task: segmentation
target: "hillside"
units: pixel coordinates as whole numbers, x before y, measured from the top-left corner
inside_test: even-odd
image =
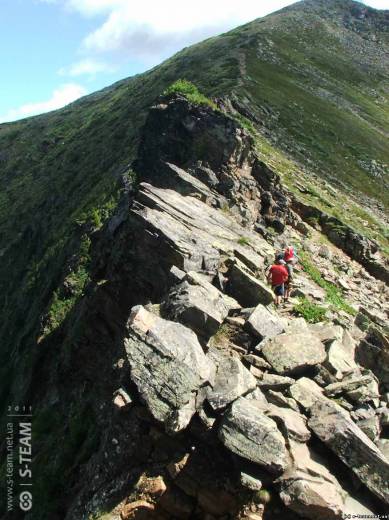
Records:
[[[308,0],[182,51],[159,66],[86,97],[61,110],[14,123],[0,125],[0,213],[1,403],[30,401],[39,411],[36,419],[37,467],[43,476],[37,486],[40,505],[36,518],[88,518],[85,513],[97,515],[93,502],[93,490],[79,480],[84,463],[91,478],[102,461],[101,447],[108,441],[99,430],[115,434],[115,415],[96,412],[116,387],[129,309],[136,305],[159,304],[171,288],[170,267],[205,273],[207,282],[231,269],[222,252],[231,257],[231,242],[236,244],[233,253],[255,273],[262,272],[263,265],[289,237],[307,253],[302,262],[309,278],[300,280],[301,314],[308,319],[312,312],[328,312],[328,318],[348,330],[359,305],[366,310],[361,319],[381,328],[385,300],[384,286],[387,276],[388,135],[389,32],[389,11],[377,11],[355,2]],[[186,130],[156,135],[152,107],[159,96],[180,77],[191,81],[207,96],[210,114],[202,112],[198,116],[209,139],[202,138],[189,146]],[[206,233],[197,246],[205,248],[202,263],[182,266],[173,247],[178,232],[169,222],[188,218],[188,226],[204,226],[196,212],[211,206],[220,210],[208,216],[225,229],[231,226],[232,239],[212,231],[219,253]],[[245,144],[252,176],[238,184],[223,176],[230,166],[217,158],[229,155],[236,160],[235,130]],[[381,383],[380,395],[387,393],[387,374],[381,375],[378,360],[358,360],[363,368],[360,377],[370,377],[369,384]],[[136,423],[126,442],[135,442],[143,427],[145,408],[138,403],[139,386],[131,396],[137,403],[134,416],[124,418]],[[321,259],[320,273],[312,263],[319,244],[329,248],[340,262],[335,267]],[[106,482],[123,471],[114,459],[101,477],[101,489],[110,496]],[[368,498],[377,512],[384,494],[363,476],[362,481],[376,498]],[[150,237],[161,233],[168,238],[156,243],[158,254],[154,263]],[[231,132],[220,145],[219,118]],[[186,170],[188,177],[174,168],[160,171],[160,160]],[[183,120],[197,108],[177,104]],[[177,191],[177,199],[165,200],[158,189]],[[151,216],[156,208],[167,219],[159,225]],[[53,457],[58,438],[64,440],[63,454]],[[205,205],[202,209],[184,198],[193,194]],[[307,305],[306,298],[325,303],[322,310]],[[181,320],[170,309],[161,319]],[[259,301],[244,303],[234,294],[241,307],[254,307]],[[264,192],[270,193],[271,207],[266,208]],[[360,336],[352,341],[384,341]],[[243,314],[236,317],[241,327],[248,317]],[[150,183],[151,188],[137,188],[140,181]],[[139,453],[139,464],[145,464],[146,453]],[[212,170],[223,180],[210,181]],[[99,490],[98,508],[106,504]],[[321,375],[327,385],[337,381]],[[181,218],[173,212],[182,205]],[[223,260],[216,269],[215,255]],[[65,415],[69,422],[67,431],[63,425]],[[349,284],[343,272],[351,272]],[[202,286],[189,277],[187,283]],[[73,498],[80,497],[84,510]]]

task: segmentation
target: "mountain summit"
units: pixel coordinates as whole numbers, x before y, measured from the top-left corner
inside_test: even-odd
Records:
[[[120,82],[52,113],[0,126],[0,207],[1,403],[26,403],[34,408],[34,519],[218,518],[287,520],[341,518],[342,514],[381,514],[388,505],[387,416],[388,393],[387,284],[389,279],[387,222],[389,149],[388,145],[389,11],[377,11],[354,1],[304,1],[183,50],[152,70]],[[275,309],[265,274],[276,253],[293,243],[301,265],[292,281],[292,301]]]

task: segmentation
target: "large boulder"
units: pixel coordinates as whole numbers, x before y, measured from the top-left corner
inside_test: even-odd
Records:
[[[284,332],[284,326],[279,317],[269,311],[266,307],[261,304],[259,304],[250,315],[244,327],[260,339],[271,338]]]
[[[342,513],[344,509],[344,503],[342,489],[335,477],[329,471],[319,459],[315,453],[309,449],[307,445],[293,440],[289,442],[289,450],[292,460],[291,464],[279,480],[281,489],[280,496],[284,504],[303,517],[315,520],[337,520],[342,518]]]
[[[264,404],[242,397],[233,403],[228,411],[224,416],[219,431],[219,437],[223,444],[232,452],[248,460],[258,464],[268,471],[275,474],[283,472],[287,465],[287,451],[285,445],[285,441],[276,424],[273,420],[265,415],[264,410]]]
[[[224,355],[214,348],[206,355],[216,367],[216,373],[214,385],[208,388],[207,393],[207,400],[213,409],[217,410],[226,406],[239,397],[255,389],[256,387],[256,379],[242,363],[238,358]]]
[[[359,478],[375,495],[389,505],[389,463],[376,446],[360,429],[352,420],[347,412],[338,405],[330,400],[317,400],[310,409],[311,416],[308,423],[310,427],[314,432]]]
[[[191,418],[201,403],[199,397],[202,389],[212,381],[215,369],[211,359],[206,357],[194,332],[180,324],[165,320],[151,313],[141,306],[137,306],[132,309],[128,325],[129,329],[128,336],[124,341],[127,356],[131,369],[131,379],[136,386],[141,397],[154,417],[165,424],[166,430],[170,432],[180,431],[187,426]]]
[[[277,373],[283,375],[291,375],[298,374],[310,367],[322,363],[326,358],[326,352],[323,344],[315,335],[309,333],[281,334],[266,343],[261,350],[263,355]]]
[[[230,297],[226,296],[210,283],[202,278],[200,274],[190,271],[179,285],[173,287],[170,292],[164,307],[167,312],[169,317],[186,325],[194,331],[198,335],[206,339],[215,334],[231,309],[240,307],[238,303]]]
[[[271,304],[274,298],[271,289],[262,281],[256,278],[240,261],[236,260],[230,263],[230,267],[228,273],[228,280],[227,290],[231,296],[235,298],[243,307],[254,307],[261,303],[265,305]]]

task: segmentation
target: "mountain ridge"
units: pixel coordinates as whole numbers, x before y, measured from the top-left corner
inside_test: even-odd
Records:
[[[105,226],[117,226],[138,181],[132,164],[138,153],[141,132],[150,108],[161,93],[179,78],[189,79],[251,136],[263,172],[271,172],[288,191],[287,197],[295,197],[310,214],[306,216],[310,231],[325,241],[324,225],[329,221],[333,226],[329,231],[341,241],[345,229],[372,242],[378,254],[385,253],[388,244],[384,213],[387,203],[388,126],[387,97],[388,68],[380,58],[387,50],[385,41],[371,39],[375,34],[359,32],[360,26],[348,26],[325,23],[313,12],[325,4],[315,3],[298,4],[186,49],[150,71],[119,82],[56,112],[0,126],[0,232],[2,264],[0,270],[1,338],[2,402],[25,399],[31,389],[36,392],[52,376],[44,371],[44,364],[57,368],[51,352],[61,351],[61,371],[67,372],[74,355],[72,337],[85,323],[76,315],[86,305],[99,307],[99,297],[104,299],[104,287],[97,290],[96,302],[92,297],[96,289],[91,282],[100,260],[94,249]],[[284,225],[267,215],[268,220],[257,228],[272,242],[273,226]],[[279,216],[285,194],[282,190],[275,197],[274,212]],[[89,370],[90,357],[80,352],[79,366]],[[77,409],[74,418],[76,433],[82,413]],[[321,290],[334,291],[326,282],[319,278]],[[86,424],[94,438],[93,419],[87,417]],[[359,12],[361,4],[345,2]],[[331,300],[339,302],[338,288]],[[69,347],[69,354],[63,354],[62,347]],[[242,231],[241,246],[247,240]],[[307,268],[319,279],[308,262]],[[309,17],[303,10],[308,5]],[[374,290],[371,298],[379,298]]]

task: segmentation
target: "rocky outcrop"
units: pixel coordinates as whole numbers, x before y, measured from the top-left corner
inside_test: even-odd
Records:
[[[387,450],[385,440],[388,424],[385,396],[385,340],[369,323],[364,332],[341,314],[328,309],[329,323],[312,324],[293,315],[293,306],[273,307],[273,293],[265,281],[265,270],[281,242],[264,240],[260,227],[268,224],[281,231],[291,217],[279,177],[255,156],[250,136],[232,119],[207,107],[196,107],[180,96],[162,99],[151,111],[135,167],[141,181],[96,240],[93,295],[86,299],[87,310],[98,302],[99,313],[90,317],[89,327],[107,328],[103,342],[94,335],[88,355],[93,360],[111,347],[110,359],[115,357],[109,377],[108,403],[101,408],[104,436],[98,461],[103,477],[91,461],[86,464],[88,515],[96,512],[98,506],[113,500],[121,517],[175,518],[242,519],[276,518],[340,519],[345,510],[343,486],[358,505],[360,497],[343,465],[348,463],[358,479],[370,489],[366,497],[375,513],[388,498],[383,483],[387,476],[387,462],[378,449]],[[326,303],[326,291],[297,270],[295,288],[303,296]],[[91,376],[108,366],[105,361]]]
[[[254,307],[260,304],[269,305],[273,300],[273,292],[267,287],[265,283],[254,276],[252,272],[244,266],[242,262],[234,260],[230,263],[230,267],[228,271],[228,281],[227,290],[243,307]]]

